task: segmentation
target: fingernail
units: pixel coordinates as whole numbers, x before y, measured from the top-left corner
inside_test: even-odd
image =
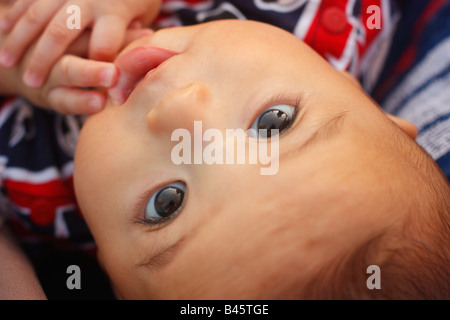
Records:
[[[41,87],[44,81],[43,82],[43,78],[36,74],[32,72],[27,71],[24,76],[24,79],[23,79],[26,85],[32,88],[37,88]]]
[[[88,102],[89,110],[90,108],[91,112],[97,112],[101,110],[103,106],[103,102],[102,99],[97,96],[93,96],[95,97],[90,98]]]
[[[110,68],[102,70],[100,74],[100,81],[102,86],[108,88],[114,85],[115,75],[116,77],[116,72],[117,72],[115,67],[111,68]]]
[[[0,31],[5,31],[9,30],[10,26],[10,25],[9,21],[5,19],[1,19],[0,22]]]
[[[0,65],[7,68],[12,67],[14,64],[14,60],[11,54],[4,49],[0,51]]]

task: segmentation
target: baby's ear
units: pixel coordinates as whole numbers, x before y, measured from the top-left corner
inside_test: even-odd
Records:
[[[387,114],[388,118],[392,121],[399,127],[410,137],[414,140],[417,136],[418,134],[418,130],[415,125],[411,122],[394,116],[389,114]],[[340,72],[345,78],[358,87],[362,89],[362,87],[359,81],[350,73],[346,71],[340,71]]]
[[[416,126],[411,122],[394,116],[389,114],[387,114],[388,118],[392,121],[399,127],[409,136],[414,140],[417,136],[418,134],[418,130]]]

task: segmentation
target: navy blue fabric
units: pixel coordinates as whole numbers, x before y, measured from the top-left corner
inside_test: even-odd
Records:
[[[445,52],[450,45],[450,0],[409,0],[401,2],[402,17],[399,22],[392,46],[377,86],[373,93],[374,98],[388,112],[406,119],[416,124],[419,130],[417,141],[434,159],[450,181],[450,51]],[[434,61],[430,57],[436,57]],[[439,69],[432,70],[435,67]]]

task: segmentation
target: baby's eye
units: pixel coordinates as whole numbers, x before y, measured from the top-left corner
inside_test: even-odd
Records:
[[[250,136],[254,137],[258,137],[263,132],[267,132],[267,138],[271,137],[273,132],[271,131],[274,129],[278,130],[278,134],[280,134],[290,127],[294,121],[295,116],[296,108],[292,106],[284,104],[280,104],[271,107],[262,112],[252,125],[249,132],[251,132]]]
[[[152,224],[159,224],[170,220],[176,217],[180,213],[183,208],[186,190],[186,185],[182,182],[175,182],[161,188],[154,193],[148,202],[145,209],[145,222]]]

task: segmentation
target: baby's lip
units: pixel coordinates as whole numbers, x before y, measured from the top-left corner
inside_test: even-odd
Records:
[[[156,68],[162,63],[178,53],[159,47],[139,47],[131,50],[118,58],[115,62],[116,67],[118,68],[120,73],[118,81],[116,85],[108,90],[108,94],[113,100],[119,104],[125,103],[131,93],[141,79],[144,78],[147,73]]]

